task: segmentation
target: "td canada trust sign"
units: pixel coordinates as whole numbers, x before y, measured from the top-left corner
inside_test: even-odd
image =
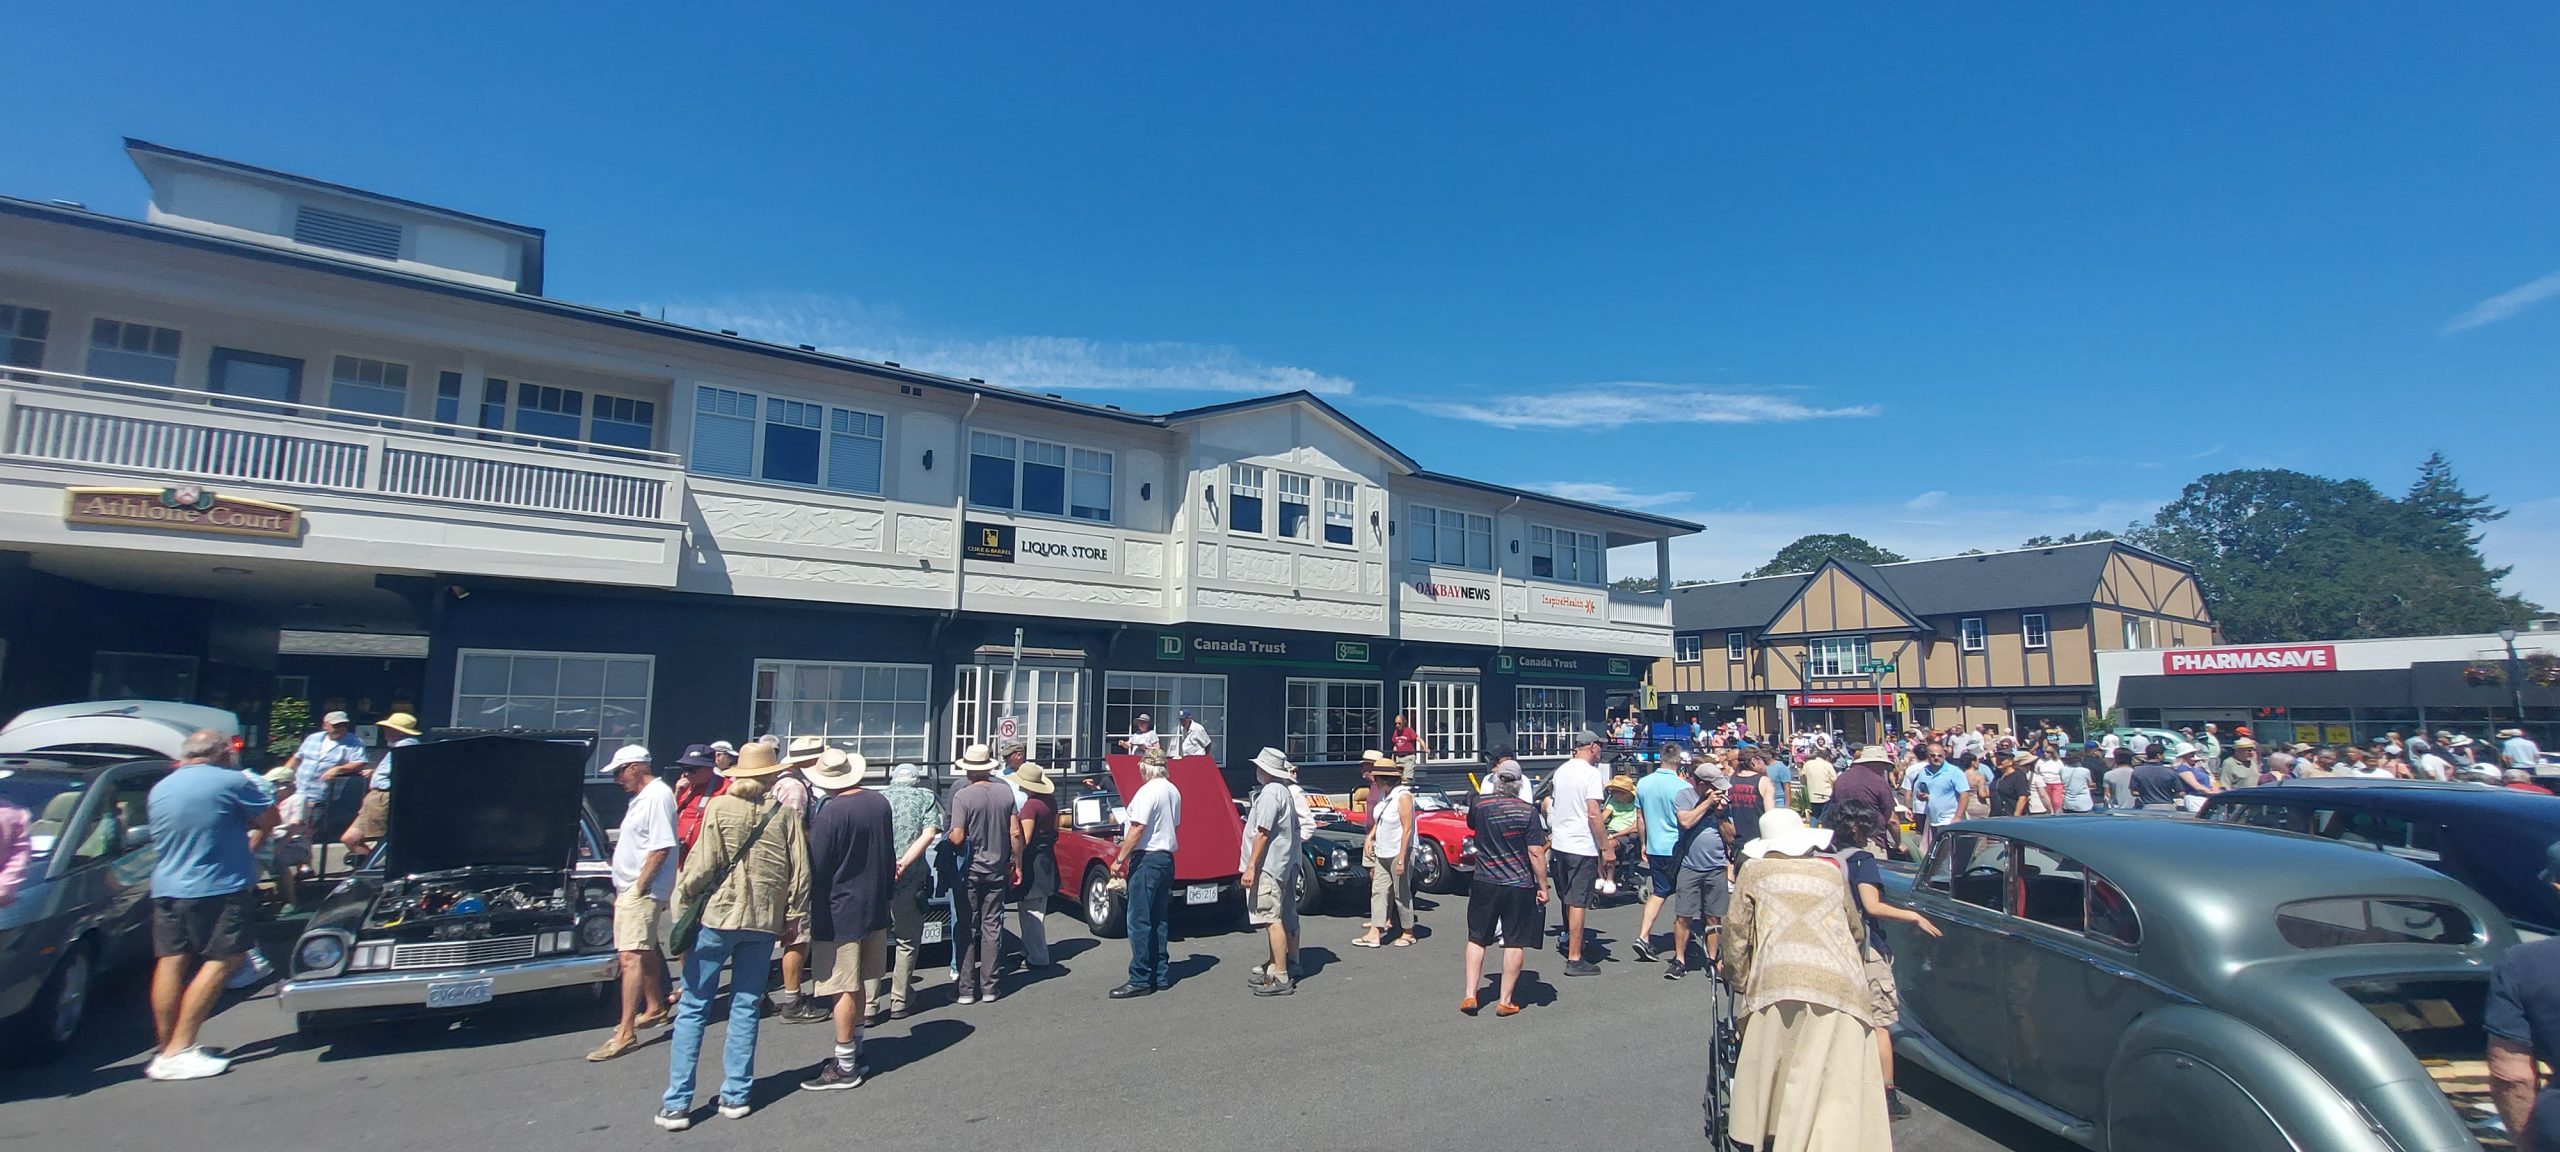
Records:
[[[73,524],[298,541],[301,531],[300,508],[222,494],[196,484],[166,488],[103,488],[75,487],[66,489],[65,522]]]
[[[2169,675],[2234,674],[2296,672],[2323,672],[2337,670],[2335,645],[2322,644],[2200,649],[2172,649],[2163,654],[2163,672]]]

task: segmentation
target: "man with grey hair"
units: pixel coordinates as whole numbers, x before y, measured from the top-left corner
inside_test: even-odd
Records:
[[[1141,757],[1140,769],[1144,782],[1127,803],[1124,819],[1125,832],[1114,862],[1114,872],[1127,880],[1127,923],[1131,952],[1128,981],[1107,994],[1114,1000],[1145,996],[1172,985],[1168,953],[1170,902],[1182,804],[1181,795],[1169,779],[1169,764],[1161,746],[1150,745]]]
[[[278,818],[264,790],[233,768],[230,736],[203,728],[186,737],[178,766],[151,789],[148,798],[149,830],[157,858],[151,878],[152,938],[157,961],[150,992],[159,1049],[144,1072],[152,1080],[189,1080],[221,1075],[230,1059],[208,1053],[196,1044],[198,1033],[253,939],[256,871],[250,836],[275,829]],[[100,824],[105,835],[120,837],[130,830],[113,818]]]
[[[955,764],[970,781],[953,795],[948,840],[962,855],[961,926],[957,942],[957,1005],[964,1006],[999,999],[997,980],[1003,933],[1003,909],[1006,896],[1016,879],[1020,829],[1013,819],[1014,799],[1008,786],[991,778],[998,762],[985,744],[971,744]]]
[[[1299,924],[1296,880],[1301,866],[1299,828],[1290,786],[1296,782],[1297,769],[1280,749],[1265,747],[1253,761],[1262,785],[1253,800],[1241,862],[1242,887],[1247,895],[1250,922],[1267,930],[1271,960],[1258,968],[1250,981],[1256,995],[1276,996],[1293,994],[1299,941]]]
[[[890,897],[893,961],[885,998],[875,986],[866,997],[876,1017],[884,1004],[891,1019],[906,1018],[931,891],[931,866],[928,859],[934,843],[944,830],[946,816],[934,791],[921,785],[926,773],[920,765],[905,761],[892,768],[889,785],[879,791],[891,806],[893,843],[899,847]]]

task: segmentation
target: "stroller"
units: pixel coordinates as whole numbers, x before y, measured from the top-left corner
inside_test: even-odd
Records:
[[[1703,1103],[1705,1142],[1713,1152],[1730,1152],[1739,1148],[1730,1132],[1731,1086],[1740,1051],[1741,1023],[1737,1015],[1738,991],[1727,982],[1719,968],[1709,967],[1708,974],[1711,978],[1708,990],[1711,1002],[1709,1055]]]

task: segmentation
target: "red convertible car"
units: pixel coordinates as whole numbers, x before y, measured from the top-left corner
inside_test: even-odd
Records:
[[[1055,854],[1062,896],[1071,892],[1079,897],[1084,917],[1096,936],[1120,937],[1126,934],[1126,894],[1109,883],[1124,829],[1125,799],[1143,782],[1137,756],[1109,756],[1109,778],[1098,775],[1060,789],[1055,802],[1071,824],[1060,832]],[[1183,799],[1175,857],[1176,905],[1182,907],[1216,905],[1233,898],[1241,902],[1239,863],[1242,849],[1242,820],[1217,763],[1209,756],[1172,759],[1168,776]]]
[[[1465,849],[1469,834],[1466,805],[1453,801],[1442,789],[1433,786],[1415,786],[1412,790],[1415,802],[1415,821],[1418,833],[1413,850],[1414,885],[1419,891],[1452,892],[1464,890],[1474,863]],[[1348,812],[1337,827],[1366,833],[1367,811]]]

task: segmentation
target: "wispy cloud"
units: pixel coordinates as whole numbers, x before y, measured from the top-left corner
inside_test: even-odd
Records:
[[[668,320],[706,329],[729,329],[748,337],[788,345],[809,343],[829,352],[963,378],[977,378],[1008,388],[1065,395],[1109,391],[1177,391],[1219,393],[1267,393],[1302,390],[1340,396],[1356,390],[1352,380],[1302,367],[1258,361],[1229,346],[1172,341],[1101,341],[1072,336],[984,335],[940,330],[849,298],[812,294],[757,294],[744,296],[667,302],[663,307]]]
[[[1558,481],[1529,484],[1531,488],[1560,498],[1629,509],[1645,509],[1680,503],[1693,499],[1695,494],[1688,491],[1640,492],[1605,482]]]
[[[1931,490],[1905,501],[1904,506],[1909,509],[1919,510],[1937,507],[1945,502],[1948,493],[1942,490]]]
[[[1775,393],[1724,390],[1702,386],[1647,382],[1616,382],[1579,385],[1535,392],[1485,394],[1456,400],[1372,396],[1376,400],[1440,416],[1510,429],[1607,430],[1634,424],[1759,424],[1876,416],[1881,409],[1872,405],[1821,407]]]
[[[2546,299],[2560,295],[2560,272],[2554,272],[2479,302],[2469,309],[2447,321],[2440,330],[2442,335],[2451,336],[2510,318]]]

